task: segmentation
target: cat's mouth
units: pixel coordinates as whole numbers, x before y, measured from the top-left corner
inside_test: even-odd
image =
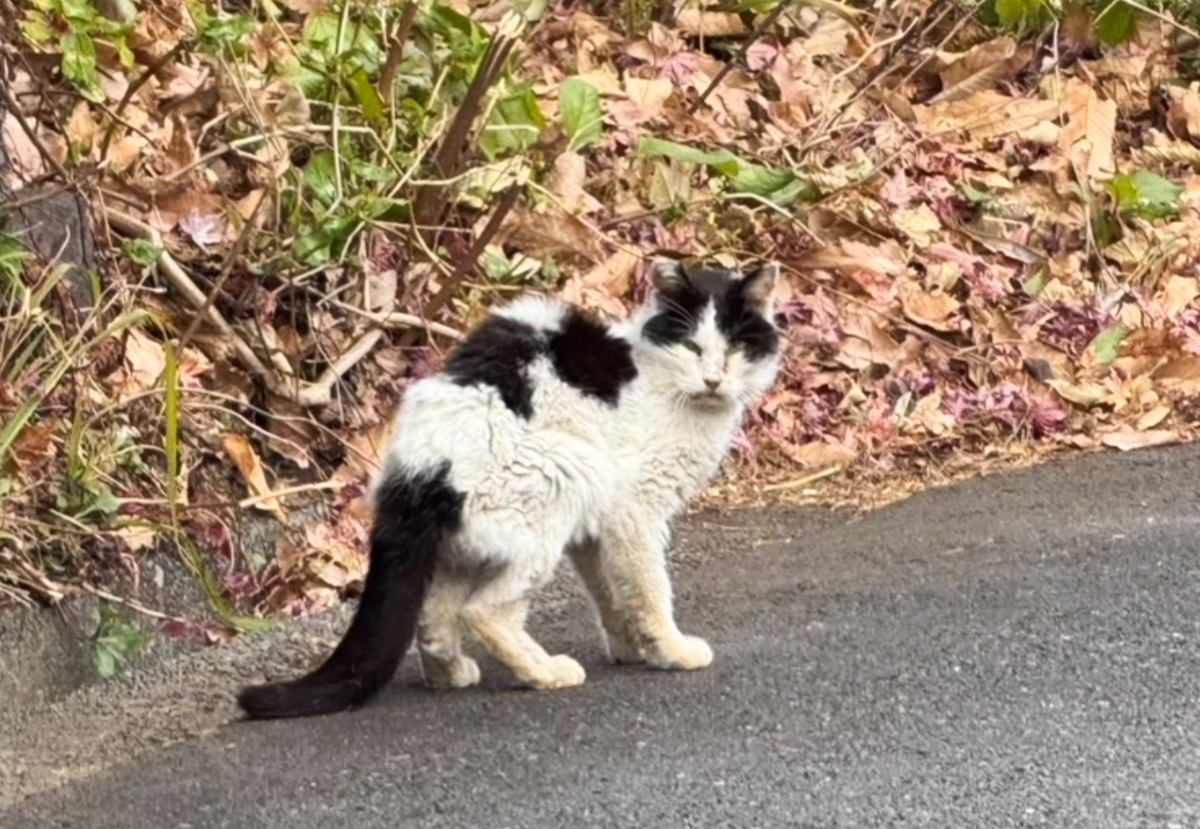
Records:
[[[731,399],[725,394],[718,391],[705,391],[695,393],[691,395],[691,400],[693,404],[701,408],[717,408],[722,407],[728,404]]]

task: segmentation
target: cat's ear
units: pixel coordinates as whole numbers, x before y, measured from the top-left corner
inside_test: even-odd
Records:
[[[748,307],[761,314],[768,312],[771,304],[771,298],[777,284],[780,270],[777,263],[771,262],[763,264],[757,268],[746,273],[743,278],[741,285],[741,292]]]
[[[666,257],[658,256],[651,261],[650,272],[650,279],[655,291],[660,294],[669,293],[675,293],[689,288],[691,284],[685,269],[680,261]]]

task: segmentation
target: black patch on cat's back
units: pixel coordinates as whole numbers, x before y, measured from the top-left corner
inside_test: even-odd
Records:
[[[545,348],[545,340],[533,326],[502,316],[491,316],[464,340],[447,361],[444,371],[455,383],[462,386],[487,385],[496,389],[507,408],[528,421],[533,415],[533,387],[527,372],[528,366]]]
[[[631,354],[631,347],[628,342],[612,335],[607,326],[572,307],[564,316],[559,330],[550,334],[548,341],[549,354],[556,373],[566,383],[586,395],[595,397],[610,405],[616,405],[622,388],[638,375]]]

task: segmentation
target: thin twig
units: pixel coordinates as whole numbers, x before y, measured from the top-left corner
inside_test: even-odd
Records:
[[[177,622],[187,624],[188,620],[182,617],[166,613],[149,607],[135,600],[117,596],[84,581],[76,586],[82,592],[87,593],[108,602],[121,605],[144,615],[161,620]]]

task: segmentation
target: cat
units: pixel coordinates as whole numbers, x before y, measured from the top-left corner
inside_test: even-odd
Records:
[[[359,606],[346,635],[325,663],[299,680],[244,688],[237,700],[250,719],[326,714],[362,704],[388,683],[415,637],[425,682],[438,688],[465,688],[481,680],[477,662],[463,652],[463,635],[473,636],[525,686],[541,689],[569,688],[585,682],[584,668],[569,655],[550,655],[524,630],[530,594],[550,580],[564,555],[570,558],[594,602],[612,661],[683,670],[704,669],[714,657],[705,640],[681,633],[674,619],[666,559],[670,522],[712,477],[734,438],[746,408],[770,390],[778,371],[780,337],[771,300],[779,268],[769,263],[747,273],[687,268],[671,259],[652,263],[650,297],[628,320],[608,326],[570,304],[530,295],[494,312],[462,342],[439,373],[414,383],[404,396],[380,471],[370,487],[375,509],[369,569]]]

